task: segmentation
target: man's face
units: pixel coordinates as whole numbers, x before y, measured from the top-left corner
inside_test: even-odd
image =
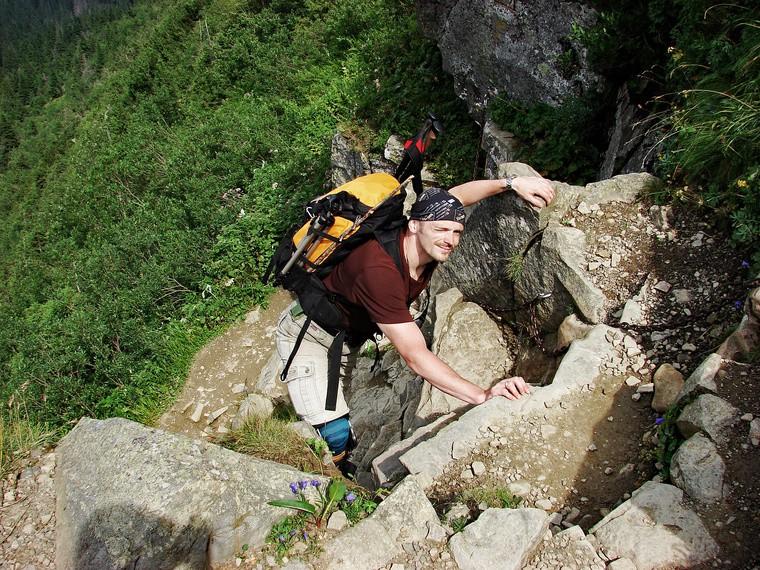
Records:
[[[464,227],[462,223],[451,221],[418,221],[414,220],[409,224],[416,223],[412,230],[416,233],[420,245],[424,252],[433,260],[440,262],[446,261],[450,255],[457,246],[461,237]]]

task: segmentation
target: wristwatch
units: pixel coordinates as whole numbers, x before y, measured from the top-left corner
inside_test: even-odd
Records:
[[[516,176],[511,176],[511,175],[504,178],[504,190],[511,190],[513,189],[512,184],[513,181]]]

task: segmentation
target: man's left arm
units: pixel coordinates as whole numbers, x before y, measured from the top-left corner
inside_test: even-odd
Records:
[[[555,195],[554,190],[549,181],[539,176],[519,176],[508,179],[480,180],[468,182],[457,186],[449,190],[449,193],[456,197],[465,207],[478,202],[483,199],[511,189],[519,196],[533,206],[540,208],[550,204]]]

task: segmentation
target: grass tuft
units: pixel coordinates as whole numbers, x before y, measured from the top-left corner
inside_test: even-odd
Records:
[[[321,460],[301,437],[289,427],[289,421],[274,417],[252,416],[241,428],[232,432],[220,440],[220,444],[232,450],[259,458],[293,466],[301,471],[331,475],[339,474],[336,468],[323,465]]]
[[[29,456],[31,450],[50,444],[58,438],[58,431],[50,429],[47,425],[35,422],[30,420],[25,410],[15,404],[10,410],[7,416],[0,415],[0,478],[4,478],[7,474],[19,469],[23,460]]]

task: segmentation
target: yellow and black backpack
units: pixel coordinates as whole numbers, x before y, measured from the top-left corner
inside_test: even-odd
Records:
[[[263,280],[267,283],[272,275],[274,282],[297,295],[301,307],[307,319],[280,378],[285,379],[292,360],[309,325],[313,321],[336,338],[328,352],[328,393],[326,408],[334,411],[339,364],[343,343],[348,340],[351,344],[357,344],[367,339],[351,337],[344,314],[336,304],[337,295],[327,290],[322,280],[357,247],[370,239],[377,239],[389,254],[400,272],[402,267],[397,245],[398,231],[405,223],[403,212],[407,195],[406,188],[412,177],[401,183],[392,175],[384,173],[374,173],[359,177],[308,203],[305,208],[304,220],[287,232],[274,254]]]

